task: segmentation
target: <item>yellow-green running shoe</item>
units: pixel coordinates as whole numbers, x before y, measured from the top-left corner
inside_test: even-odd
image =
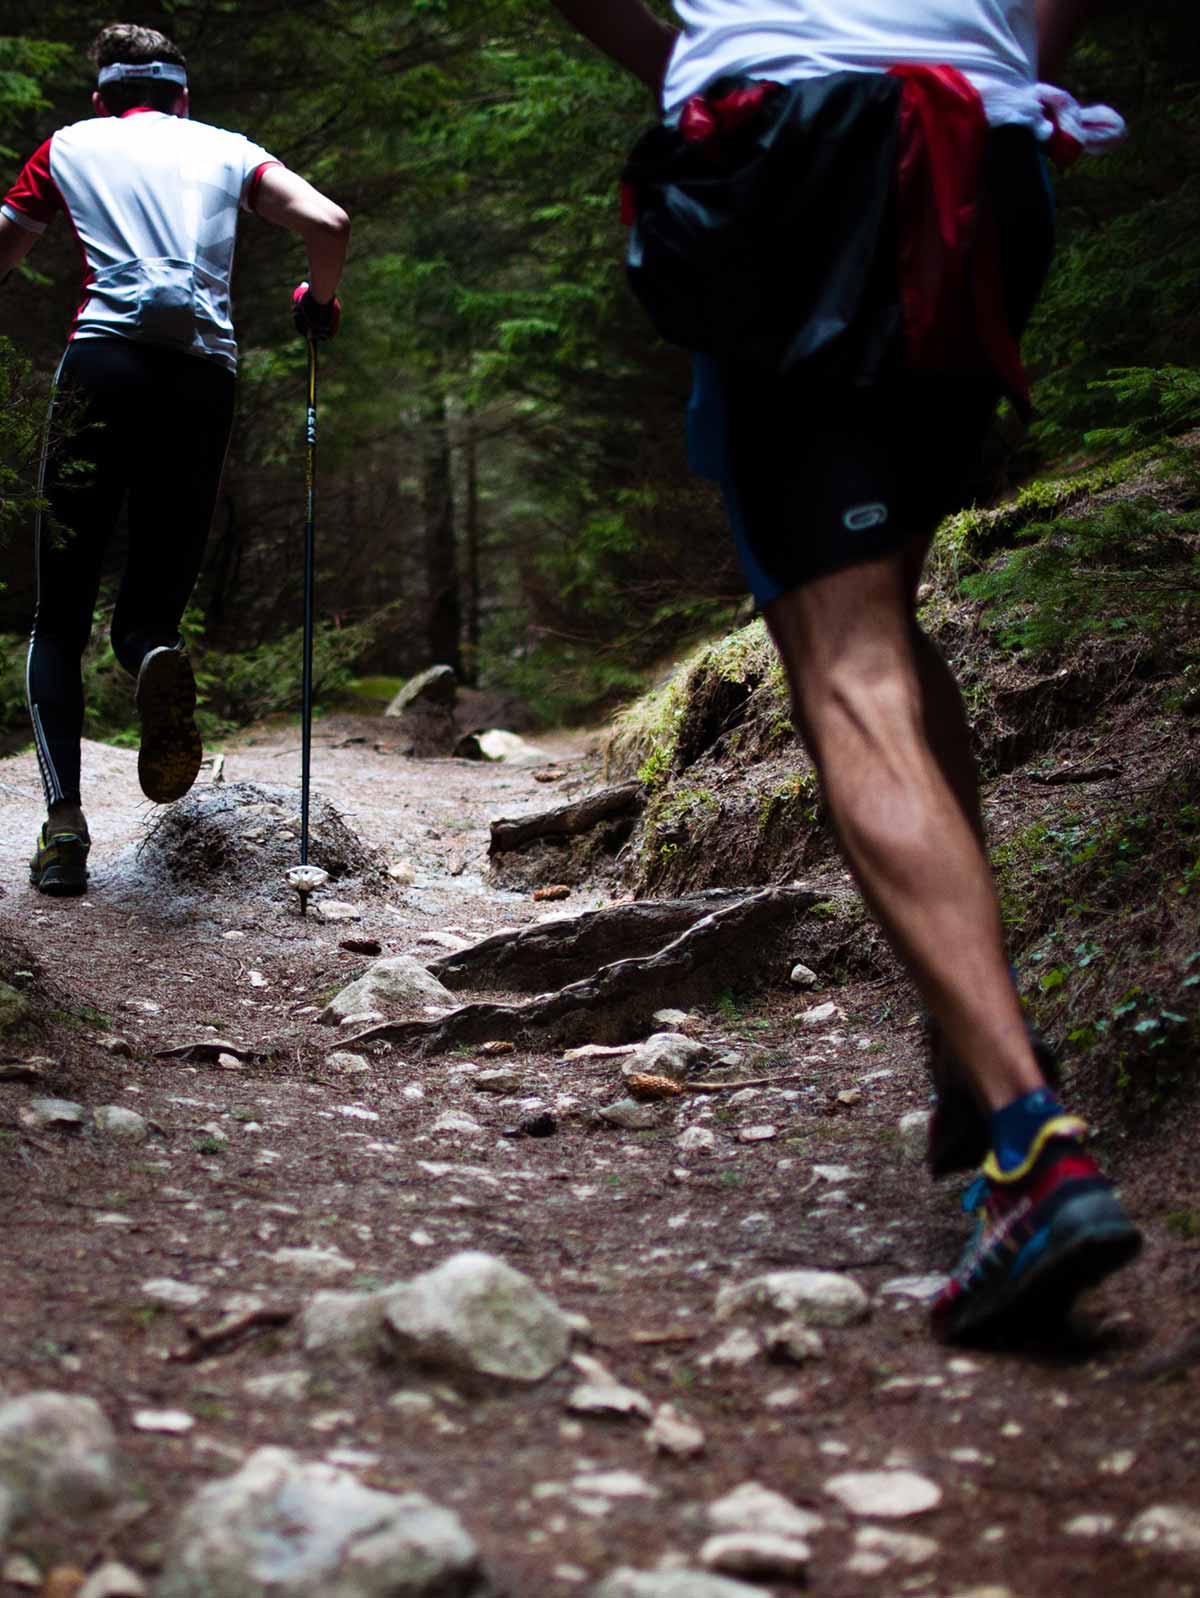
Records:
[[[88,879],[87,862],[90,845],[90,836],[66,830],[51,831],[45,823],[40,830],[35,854],[30,863],[30,884],[44,894],[55,896],[77,896],[86,893]]]

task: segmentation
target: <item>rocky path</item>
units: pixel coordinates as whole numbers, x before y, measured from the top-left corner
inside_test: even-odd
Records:
[[[599,780],[589,755],[565,743],[528,768],[403,760],[371,723],[335,722],[319,728],[315,780],[349,841],[345,920],[301,919],[280,880],[296,849],[287,795],[298,761],[292,728],[230,747],[221,788],[199,789],[199,815],[231,816],[212,832],[149,834],[131,753],[90,744],[84,763],[95,835],[93,892],[81,901],[45,902],[22,886],[38,801],[32,757],[0,762],[0,933],[15,948],[0,1048],[0,1260],[0,1591],[70,1598],[385,1598],[559,1598],[735,1598],[753,1593],[1048,1598],[1083,1582],[1105,1598],[1180,1598],[1200,1591],[1200,1454],[1194,1364],[1200,1198],[1190,1141],[1150,1171],[1116,1125],[1098,1130],[1149,1234],[1147,1255],[1054,1346],[1003,1357],[941,1349],[926,1336],[924,1303],[962,1238],[953,1189],[929,1190],[918,1164],[924,1090],[910,996],[893,984],[789,988],[784,949],[766,996],[728,988],[680,1008],[665,990],[652,1049],[459,1045],[431,1056],[386,1039],[356,1045],[375,1015],[428,1018],[479,994],[398,993],[406,956],[424,965],[492,934],[606,904],[603,892],[576,889],[559,905],[487,885],[488,823],[587,792]],[[359,979],[343,1027],[321,1022],[327,1004]]]

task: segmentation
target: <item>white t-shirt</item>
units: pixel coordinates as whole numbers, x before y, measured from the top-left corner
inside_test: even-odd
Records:
[[[664,86],[664,109],[669,119],[677,114],[686,100],[723,76],[745,76],[788,82],[843,71],[880,72],[898,64],[950,65],[959,69],[980,93],[990,122],[1038,127],[1044,120],[1035,91],[1037,54],[1035,0],[919,0],[905,5],[886,0],[674,0],[684,30],[675,48]]]
[[[237,348],[230,313],[229,287],[239,207],[252,209],[263,171],[279,162],[240,134],[141,107],[118,117],[94,117],[59,130],[34,153],[0,208],[7,219],[40,233],[60,210],[66,213],[82,254],[83,296],[71,338],[123,337],[176,347],[235,369]]]

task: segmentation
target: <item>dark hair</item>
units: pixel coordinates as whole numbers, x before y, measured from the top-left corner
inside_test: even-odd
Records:
[[[99,69],[117,63],[142,65],[157,61],[182,66],[186,71],[186,61],[182,53],[169,38],[155,30],[134,24],[118,23],[105,27],[97,36],[87,54]],[[166,81],[132,80],[111,82],[99,91],[107,109],[117,116],[137,106],[148,106],[163,112],[171,112],[183,90],[178,84]]]

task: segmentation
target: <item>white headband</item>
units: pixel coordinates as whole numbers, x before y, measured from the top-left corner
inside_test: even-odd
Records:
[[[188,82],[185,68],[176,64],[156,61],[142,64],[116,63],[101,68],[98,75],[98,86],[102,88],[110,83],[133,80],[155,80],[172,82],[186,88]]]

